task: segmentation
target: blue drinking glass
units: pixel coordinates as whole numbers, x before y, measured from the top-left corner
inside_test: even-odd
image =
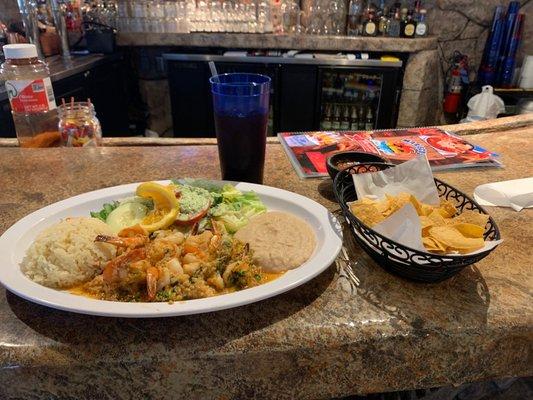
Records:
[[[269,106],[269,99],[271,79],[266,75],[243,73],[229,73],[214,76],[210,78],[211,88],[213,99],[215,127],[222,175],[223,180],[244,181],[258,183],[262,183],[263,177]]]

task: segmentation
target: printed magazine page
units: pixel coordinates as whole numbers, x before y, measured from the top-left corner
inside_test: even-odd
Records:
[[[411,129],[399,129],[351,132],[352,131],[340,132],[331,131],[323,132],[295,132],[279,133],[278,137],[299,176],[304,178],[327,176],[326,160],[329,155],[341,151],[356,151],[377,154],[394,164],[398,164],[409,159],[418,154],[426,154],[433,169],[435,170],[482,166],[500,166],[497,154],[470,143],[463,138],[437,128],[413,128]]]

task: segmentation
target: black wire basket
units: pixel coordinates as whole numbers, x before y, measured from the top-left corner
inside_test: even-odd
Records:
[[[358,200],[351,174],[379,171],[394,166],[387,163],[366,163],[352,166],[340,172],[336,177],[333,184],[335,196],[341,208],[345,218],[356,241],[370,257],[389,272],[408,279],[421,282],[440,282],[456,274],[462,269],[485,258],[494,248],[474,254],[442,255],[417,250],[398,243],[383,236],[366,225],[352,214],[347,203]],[[474,210],[487,215],[485,210],[467,195],[440,180],[435,178],[435,183],[440,197],[453,202],[459,213],[468,210]],[[500,240],[500,232],[494,220],[489,216],[484,233],[484,240]]]

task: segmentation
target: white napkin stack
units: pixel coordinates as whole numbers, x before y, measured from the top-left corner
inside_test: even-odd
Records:
[[[533,207],[533,177],[528,178],[489,183],[481,185],[475,188],[474,193],[474,198],[481,206],[494,206],[509,207],[518,212],[525,208],[529,208]]]

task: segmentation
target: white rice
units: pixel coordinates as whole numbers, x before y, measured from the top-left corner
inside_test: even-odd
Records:
[[[28,250],[21,264],[21,269],[24,274],[37,283],[54,288],[68,288],[84,283],[100,273],[106,261],[114,257],[116,251],[113,245],[102,243],[95,243],[94,240],[97,235],[114,235],[109,226],[99,219],[86,217],[68,218],[42,231],[37,237]]]

